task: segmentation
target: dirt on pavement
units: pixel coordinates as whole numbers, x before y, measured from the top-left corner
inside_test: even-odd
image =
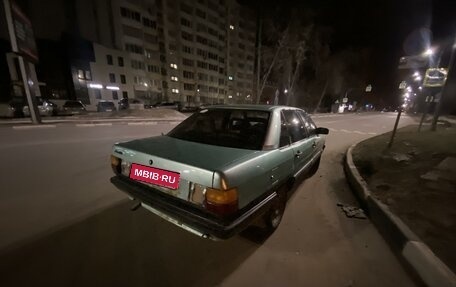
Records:
[[[446,124],[438,127],[437,131],[433,132],[426,125],[420,133],[417,126],[409,126],[398,130],[392,148],[386,148],[392,133],[384,134],[367,140],[357,145],[353,152],[354,161],[361,174],[368,184],[370,189],[376,197],[389,206],[392,211],[397,215],[432,249],[435,254],[456,273],[456,132],[456,128]]]

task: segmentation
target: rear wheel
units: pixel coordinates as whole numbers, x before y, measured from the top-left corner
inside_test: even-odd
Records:
[[[251,225],[242,232],[241,235],[255,243],[262,244],[277,228],[282,220],[285,208],[287,196],[287,190],[288,185],[289,184],[285,185],[277,191],[277,196],[273,199],[274,201],[269,208],[259,219],[255,224]]]
[[[285,188],[281,188],[278,192],[278,195],[274,201],[270,208],[264,215],[263,219],[266,226],[267,231],[271,232],[275,231],[280,224],[281,220],[282,220],[286,204],[286,200],[287,196]]]

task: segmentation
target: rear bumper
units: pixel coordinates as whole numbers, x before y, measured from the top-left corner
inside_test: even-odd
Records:
[[[235,235],[245,229],[254,220],[268,210],[270,205],[277,196],[276,192],[265,193],[262,197],[256,200],[229,217],[220,217],[197,206],[131,180],[123,176],[115,176],[111,178],[111,183],[131,197],[139,200],[145,208],[168,221],[188,231],[206,238],[215,239],[227,239]]]

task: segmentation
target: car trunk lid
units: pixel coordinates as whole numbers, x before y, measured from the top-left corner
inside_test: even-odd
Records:
[[[205,188],[213,186],[214,172],[219,171],[225,166],[244,157],[251,156],[259,151],[230,148],[210,145],[182,140],[166,136],[161,136],[131,141],[114,145],[114,152],[118,154],[122,154],[121,159],[131,164],[132,172],[131,178],[166,193],[184,200],[192,202],[199,205],[203,205]],[[178,180],[178,186],[164,182],[157,182],[151,183],[148,179],[142,180],[137,175],[144,176],[138,170],[146,171],[149,177],[158,177],[155,175],[152,176],[149,172],[158,173],[161,179],[162,175],[172,176]],[[136,177],[133,175],[136,170]]]

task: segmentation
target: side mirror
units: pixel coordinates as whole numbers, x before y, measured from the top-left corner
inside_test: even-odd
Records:
[[[329,134],[329,129],[327,129],[329,128],[319,127],[315,129],[315,133],[318,134],[325,134],[325,135]]]

